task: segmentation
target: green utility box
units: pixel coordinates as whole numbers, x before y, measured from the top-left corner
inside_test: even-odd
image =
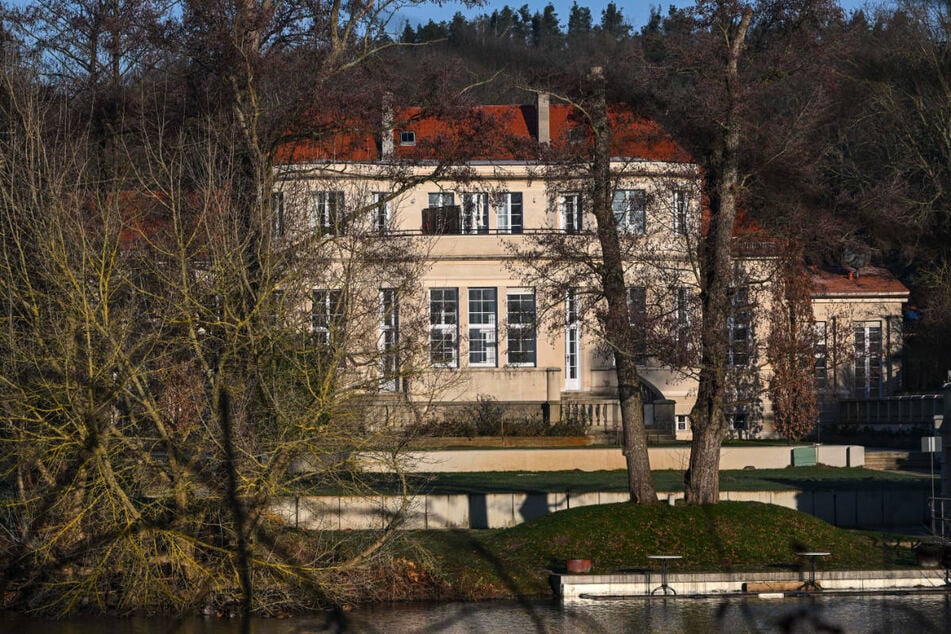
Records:
[[[813,447],[799,447],[792,449],[792,462],[793,466],[817,466],[817,449],[814,445]]]

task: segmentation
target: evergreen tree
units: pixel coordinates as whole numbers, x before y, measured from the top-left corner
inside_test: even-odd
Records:
[[[591,12],[590,8],[580,6],[574,1],[569,13],[568,24],[568,37],[575,38],[586,36],[591,33],[593,25]]]
[[[610,2],[602,12],[600,27],[601,31],[606,35],[617,39],[621,39],[629,37],[631,28],[626,22],[621,11],[614,2]]]

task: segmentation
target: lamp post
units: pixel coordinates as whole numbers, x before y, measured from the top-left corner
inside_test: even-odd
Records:
[[[921,450],[928,453],[930,458],[931,486],[931,494],[929,507],[931,519],[931,533],[936,534],[935,517],[936,504],[934,469],[934,455],[942,450],[942,436],[925,436],[921,438]]]

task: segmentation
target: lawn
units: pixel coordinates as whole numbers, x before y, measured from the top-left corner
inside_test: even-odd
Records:
[[[833,554],[821,564],[826,569],[877,569],[915,565],[912,551],[881,535],[838,529],[807,514],[775,506],[748,502],[723,502],[717,505],[687,506],[614,504],[564,510],[509,529],[493,531],[411,531],[402,536],[399,548],[406,559],[413,560],[439,579],[446,595],[473,598],[548,594],[548,574],[563,570],[566,558],[592,559],[594,574],[641,570],[648,566],[648,554],[671,553],[682,555],[684,559],[671,563],[671,571],[709,572],[798,570],[803,563],[794,553],[805,550],[824,550]]]
[[[833,490],[837,489],[868,490],[923,488],[930,486],[928,477],[915,474],[869,470],[862,468],[839,468],[818,466],[777,469],[731,470],[721,471],[720,486],[723,491],[791,490]],[[439,494],[511,492],[559,492],[568,490],[578,493],[597,491],[627,491],[626,471],[620,470],[610,471],[496,472],[420,474],[417,482],[425,491]],[[653,471],[657,491],[683,491],[683,474],[678,470]]]
[[[528,493],[573,491],[573,493],[627,491],[626,472],[622,470],[607,471],[491,472],[471,472],[424,474],[412,474],[408,476],[412,492],[418,493],[443,494],[481,494],[505,492]],[[928,475],[872,470],[861,468],[818,467],[792,467],[781,469],[727,470],[721,472],[720,487],[725,491],[830,490],[886,490],[929,489],[930,483]],[[683,491],[683,474],[679,470],[653,471],[657,491],[674,492]],[[399,489],[395,477],[382,475],[363,475],[362,485],[384,493],[397,493]],[[347,489],[336,485],[315,487],[312,493],[328,495],[341,493]]]

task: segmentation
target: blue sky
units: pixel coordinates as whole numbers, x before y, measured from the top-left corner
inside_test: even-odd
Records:
[[[445,1],[439,6],[432,4],[405,8],[390,27],[390,31],[400,34],[406,21],[413,24],[424,23],[431,19],[435,21],[447,21],[458,11],[469,17],[491,12],[506,5],[517,8],[527,4],[531,12],[541,11],[549,2],[548,0],[492,0],[479,7],[468,9],[460,2]],[[620,8],[627,21],[637,30],[647,22],[651,6],[662,6],[664,14],[671,4],[678,6],[689,6],[693,4],[693,0],[668,0],[664,2],[654,2],[615,0],[615,4]],[[581,0],[577,4],[590,8],[594,23],[599,22],[601,13],[610,0]],[[573,4],[572,0],[551,0],[562,26],[566,25],[570,9]],[[866,0],[840,0],[840,4],[848,11],[864,6]],[[895,3],[887,1],[883,3],[890,5]],[[882,2],[872,2],[874,6]]]

